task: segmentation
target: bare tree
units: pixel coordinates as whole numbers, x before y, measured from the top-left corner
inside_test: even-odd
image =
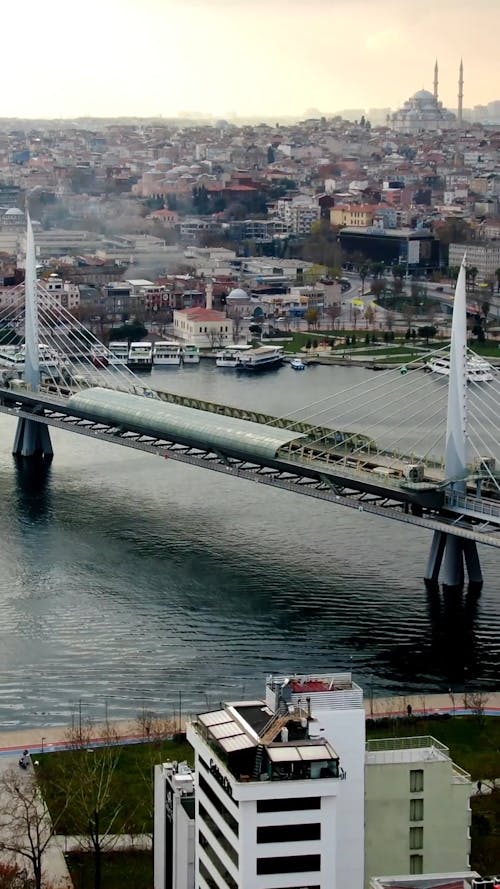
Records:
[[[81,837],[82,847],[92,853],[94,858],[94,889],[101,889],[102,877],[102,855],[115,844],[115,836],[124,825],[124,811],[127,811],[127,818],[132,818],[134,813],[127,810],[116,775],[121,755],[118,735],[112,726],[108,724],[99,732],[101,739],[99,746],[94,747],[91,742],[96,733],[96,726],[90,721],[83,725],[78,725],[68,733],[67,737],[71,752],[59,755],[55,778],[60,796],[65,800],[68,821],[74,834]]]
[[[365,309],[365,318],[366,326],[373,327],[376,315],[376,309],[372,304],[368,304]]]
[[[233,338],[236,343],[239,341],[239,337],[243,318],[242,313],[240,309],[235,307],[228,311],[227,316],[232,320],[233,328]]]
[[[223,346],[223,339],[221,333],[218,331],[210,328],[207,332],[207,336],[211,349],[220,348]]]
[[[64,806],[59,812],[57,817],[51,819],[43,800],[31,765],[26,774],[11,768],[5,772],[0,780],[0,791],[2,799],[2,807],[0,813],[0,850],[11,853],[14,860],[25,859],[32,874],[32,886],[36,889],[41,889],[45,884],[43,878],[43,861],[46,850],[64,813]],[[23,883],[12,883],[21,887]],[[22,871],[18,879],[22,879]]]
[[[332,328],[333,330],[336,322],[340,316],[342,312],[341,306],[338,304],[333,304],[326,307],[325,311],[327,315],[331,322]]]
[[[488,702],[488,696],[485,692],[477,690],[464,692],[464,709],[470,709],[474,717],[479,724],[484,724],[485,712]]]

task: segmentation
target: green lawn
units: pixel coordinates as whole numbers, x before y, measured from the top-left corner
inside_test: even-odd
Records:
[[[128,886],[132,889],[153,889],[153,860],[151,852],[134,851],[136,852],[105,853],[102,859],[102,889],[123,889]],[[66,859],[73,883],[75,889],[92,889],[94,882],[94,867],[93,854],[69,854]]]
[[[164,742],[137,744],[117,747],[118,755],[118,763],[113,775],[109,803],[103,813],[103,821],[110,817],[110,813],[123,801],[119,814],[113,825],[113,832],[144,833],[152,833],[153,785],[153,766],[169,759],[180,761],[187,760],[189,764],[193,764],[193,750],[187,742],[162,741]],[[57,788],[65,785],[60,776],[78,769],[78,757],[100,756],[97,748],[93,753],[82,750],[48,753],[38,756],[39,764],[38,773],[46,803],[53,818],[57,817],[64,803],[64,791]],[[65,812],[57,827],[57,833],[71,835],[82,831],[70,813]]]

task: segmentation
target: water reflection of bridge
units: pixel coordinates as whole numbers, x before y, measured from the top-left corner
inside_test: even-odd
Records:
[[[346,392],[304,408],[293,416],[279,417],[154,390],[125,368],[92,367],[87,356],[104,347],[64,309],[50,300],[35,278],[33,236],[28,229],[26,305],[9,307],[12,330],[25,329],[24,381],[12,380],[0,390],[0,410],[19,419],[14,453],[23,457],[51,458],[50,426],[301,494],[434,531],[427,575],[428,585],[436,585],[444,559],[443,581],[446,587],[462,587],[466,568],[470,584],[479,588],[482,582],[476,543],[500,547],[500,476],[496,471],[498,380],[467,387],[467,357],[465,315],[465,266],[461,269],[456,293],[448,388],[423,374],[388,371],[367,384],[350,387]],[[44,343],[59,357],[60,366],[40,368],[40,328]],[[363,421],[369,427],[384,426],[381,437],[364,434],[359,427]],[[390,376],[392,388],[388,397],[386,376]],[[414,438],[409,442],[409,426]]]

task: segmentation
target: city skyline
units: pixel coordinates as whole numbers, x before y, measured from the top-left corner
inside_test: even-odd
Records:
[[[328,114],[344,108],[398,107],[413,93],[422,87],[432,91],[434,58],[439,60],[439,93],[445,107],[457,108],[458,66],[462,55],[465,69],[464,108],[495,100],[500,69],[495,43],[500,7],[495,0],[476,0],[475,5],[443,0],[436,9],[431,0],[423,0],[418,6],[405,0],[300,0],[183,0],[89,0],[77,19],[70,19],[62,0],[49,0],[42,6],[28,0],[22,41],[8,40],[4,49],[4,71],[15,72],[15,89],[5,90],[0,105],[0,117],[172,116],[189,111],[218,116],[298,116],[311,107]],[[6,32],[19,33],[18,11],[13,6],[6,10]]]

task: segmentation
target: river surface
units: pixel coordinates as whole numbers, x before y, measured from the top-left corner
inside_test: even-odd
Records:
[[[52,429],[55,457],[45,479],[35,478],[28,467],[16,468],[10,453],[16,424],[0,414],[0,724],[4,727],[64,724],[81,707],[84,715],[132,717],[144,706],[157,711],[188,711],[227,699],[262,694],[265,676],[273,672],[352,669],[368,695],[427,692],[476,685],[497,688],[500,659],[500,612],[499,553],[484,546],[480,552],[486,583],[480,598],[428,596],[422,581],[431,537],[423,530],[174,462],[155,460],[149,455]],[[364,386],[380,376],[364,369],[311,367],[300,375],[287,368],[249,379],[207,364],[152,373],[151,386],[287,416],[313,402],[324,420],[335,420],[332,396],[348,387]],[[408,408],[404,436],[421,426],[413,408]],[[397,380],[379,382],[390,403]],[[354,394],[345,409],[353,412]],[[368,428],[361,415],[357,426]]]

